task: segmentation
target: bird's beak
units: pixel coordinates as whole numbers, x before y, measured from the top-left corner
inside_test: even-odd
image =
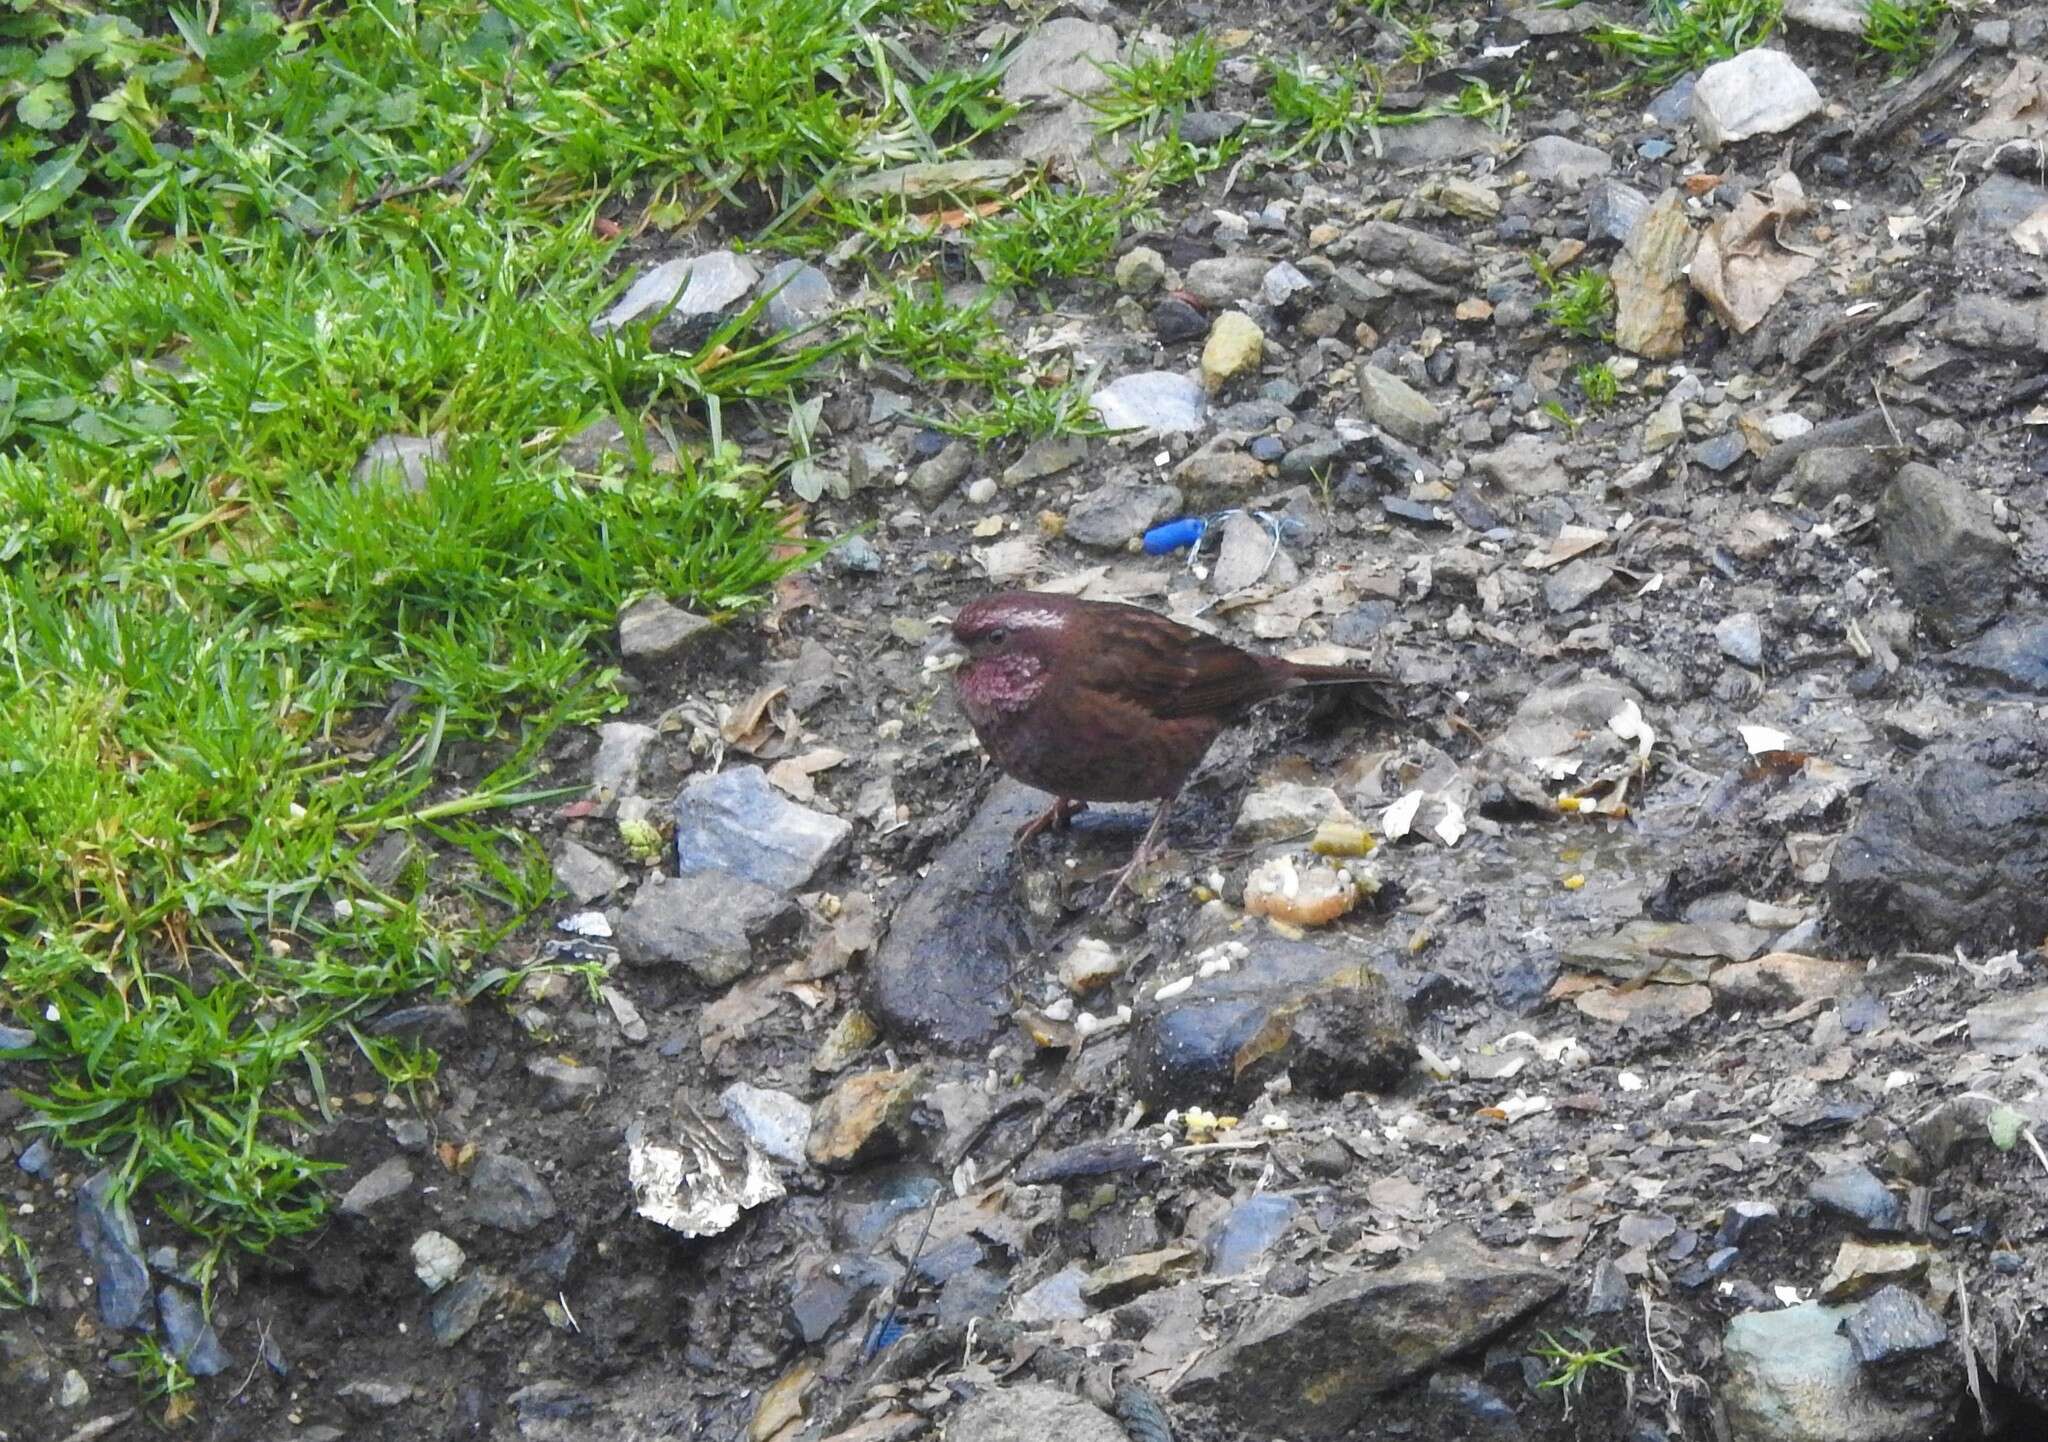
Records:
[[[928,675],[954,671],[967,659],[967,652],[951,634],[946,634],[940,641],[925,652],[923,658],[923,671]]]

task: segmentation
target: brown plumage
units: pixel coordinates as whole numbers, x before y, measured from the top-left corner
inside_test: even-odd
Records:
[[[1055,796],[1054,805],[1019,832],[1020,840],[1066,820],[1085,803],[1160,800],[1160,809],[1132,861],[1118,876],[1112,898],[1136,868],[1151,859],[1172,800],[1224,728],[1260,701],[1308,686],[1367,683],[1379,678],[1348,668],[1304,665],[1249,652],[1140,607],[1027,592],[1005,592],[963,606],[951,626],[952,641],[962,655],[954,675],[956,693],[980,741],[1003,772]]]

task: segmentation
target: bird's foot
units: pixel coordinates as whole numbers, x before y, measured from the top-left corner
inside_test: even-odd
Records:
[[[1163,858],[1167,851],[1167,847],[1141,843],[1131,859],[1115,873],[1112,887],[1105,900],[1105,906],[1112,906],[1118,897],[1127,887],[1135,875],[1148,866]]]
[[[1129,862],[1115,874],[1113,885],[1105,901],[1105,906],[1114,905],[1117,898],[1126,888],[1135,874],[1165,856],[1168,849],[1164,840],[1164,829],[1172,798],[1162,803]]]
[[[1057,798],[1046,810],[1018,828],[1014,834],[1014,844],[1020,848],[1033,837],[1049,829],[1065,829],[1070,823],[1072,817],[1087,808],[1088,802],[1066,798]]]

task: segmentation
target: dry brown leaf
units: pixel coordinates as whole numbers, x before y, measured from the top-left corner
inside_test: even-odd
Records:
[[[838,912],[829,928],[815,939],[806,958],[789,968],[794,977],[806,980],[822,979],[842,971],[858,956],[872,952],[879,939],[880,928],[879,915],[872,898],[865,892],[850,892],[840,899]]]
[[[847,760],[847,753],[833,748],[818,748],[799,756],[784,758],[767,769],[767,780],[795,800],[808,803],[816,798],[816,788],[811,779],[814,775],[842,764]]]
[[[779,1005],[787,979],[786,973],[779,971],[742,981],[717,1000],[703,1008],[699,1016],[700,1046],[702,1058],[718,1070],[724,1070],[722,1055],[731,1044],[743,1038],[755,1024],[771,1015]]]
[[[1604,529],[1565,524],[1547,548],[1533,551],[1523,560],[1526,568],[1542,570],[1557,566],[1606,544],[1610,538],[1610,533]]]
[[[1984,117],[1962,132],[1968,139],[1995,142],[2048,137],[2048,61],[2033,57],[2022,57],[1991,92]]]
[[[1790,286],[1816,269],[1815,258],[1788,248],[1781,236],[1783,226],[1805,215],[1810,208],[1797,178],[1788,174],[1775,179],[1768,199],[1747,193],[1733,211],[1712,225],[1701,238],[1690,267],[1691,288],[1705,298],[1726,327],[1739,335],[1754,329]]]
[[[780,683],[770,683],[759,688],[734,708],[721,724],[721,736],[730,747],[758,756],[773,754],[770,749],[773,743],[792,734],[795,728],[794,717],[786,703],[787,686]]]
[[[974,558],[992,583],[1003,586],[1035,576],[1044,565],[1044,549],[1038,538],[1030,535],[1019,535],[973,550]]]

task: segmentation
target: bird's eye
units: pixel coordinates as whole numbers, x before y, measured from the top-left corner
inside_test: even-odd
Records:
[[[986,640],[991,645],[1003,645],[1008,639],[1009,635],[1007,628],[997,627],[987,633]]]

